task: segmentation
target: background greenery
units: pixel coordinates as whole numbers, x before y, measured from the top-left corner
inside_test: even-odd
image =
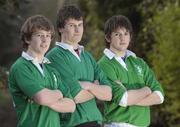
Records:
[[[8,71],[13,62],[18,58],[22,50],[20,39],[19,41],[19,31],[22,24],[25,20],[28,17],[35,14],[42,14],[49,18],[55,25],[56,13],[58,9],[65,4],[76,4],[80,7],[84,14],[85,27],[85,31],[82,43],[94,56],[97,60],[102,56],[102,52],[104,48],[104,40],[103,27],[106,20],[113,15],[121,14],[127,16],[132,22],[134,30],[134,40],[129,48],[135,52],[139,56],[145,59],[155,72],[165,91],[165,102],[161,105],[152,107],[152,120],[151,127],[180,127],[180,93],[179,95],[180,87],[180,12],[180,0],[64,0],[66,1],[60,0],[0,0],[0,71],[0,127],[16,127],[16,118],[11,99],[7,89],[7,81]]]

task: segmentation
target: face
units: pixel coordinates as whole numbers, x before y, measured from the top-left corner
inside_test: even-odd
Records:
[[[77,44],[81,41],[83,33],[83,20],[80,20],[70,19],[66,21],[64,28],[58,30],[61,32],[61,41],[72,44]]]
[[[129,45],[130,41],[131,37],[130,39],[130,35],[129,31],[128,31],[124,28],[118,28],[117,30],[111,33],[110,39],[107,39],[107,40],[110,44],[110,49],[116,53],[121,52],[121,53],[125,53],[125,52],[127,49]]]
[[[47,51],[49,48],[51,40],[52,35],[50,31],[38,30],[37,31],[33,33],[30,41],[27,41],[28,45],[29,43],[28,49],[29,51],[36,55],[41,55],[45,56],[44,55]]]

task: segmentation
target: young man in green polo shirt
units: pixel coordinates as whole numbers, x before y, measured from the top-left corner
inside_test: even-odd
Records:
[[[78,44],[81,40],[83,33],[83,19],[81,11],[77,7],[69,5],[71,6],[65,6],[60,9],[57,18],[57,26],[58,32],[60,36],[60,42],[57,42],[55,47],[46,55],[51,61],[54,68],[56,68],[62,77],[62,81],[70,88],[72,95],[76,103],[76,109],[74,113],[70,114],[65,117],[61,116],[64,121],[62,124],[63,127],[99,127],[102,121],[102,117],[100,112],[97,107],[95,99],[103,100],[108,101],[112,99],[111,88],[109,82],[102,71],[97,64],[95,60],[91,55],[91,54],[84,50],[84,47]]]
[[[109,79],[114,86],[118,86],[125,90],[117,94],[120,96],[119,105],[112,102],[106,104],[104,117],[105,127],[145,127],[149,126],[150,122],[150,111],[149,106],[163,103],[164,98],[164,94],[162,88],[160,84],[155,77],[154,73],[149,67],[143,60],[143,59],[138,57],[131,51],[127,49],[132,38],[132,26],[129,20],[125,16],[117,15],[119,16],[114,16],[107,20],[105,24],[105,29],[104,27],[106,44],[107,48],[104,51],[104,55],[99,61],[100,66],[107,75]]]
[[[60,127],[60,123],[59,112],[73,112],[75,109],[75,103],[71,99],[63,97],[63,95],[68,96],[68,91],[67,87],[64,87],[59,76],[59,73],[55,71],[52,67],[50,67],[51,62],[46,58],[44,56],[48,49],[54,32],[54,28],[47,18],[41,15],[37,15],[31,17],[26,20],[21,29],[21,38],[25,51],[22,52],[22,56],[12,65],[9,76],[9,89],[12,96],[15,108],[18,118],[18,127]]]

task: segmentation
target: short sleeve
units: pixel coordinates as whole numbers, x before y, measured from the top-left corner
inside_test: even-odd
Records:
[[[161,85],[156,78],[154,72],[153,73],[152,69],[150,69],[148,65],[147,65],[145,61],[142,60],[144,71],[144,80],[146,85],[150,87],[152,91],[159,91],[163,94],[161,95],[164,95],[164,93]]]
[[[18,87],[22,90],[23,93],[29,97],[32,97],[38,92],[44,88],[41,81],[34,75],[33,74],[32,70],[26,65],[22,65],[24,66],[19,66],[15,69],[14,70],[11,75],[13,75],[14,78],[16,83],[17,83]]]

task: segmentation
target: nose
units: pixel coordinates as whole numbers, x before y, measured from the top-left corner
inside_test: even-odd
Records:
[[[48,35],[41,35],[41,39],[44,43],[45,42],[50,39],[52,38]]]
[[[122,42],[125,38],[125,35],[122,35],[120,36],[119,37]]]
[[[43,42],[46,41],[46,36],[44,35],[40,37],[42,38],[41,39]]]
[[[80,32],[80,29],[82,29],[81,26],[77,25],[75,27],[75,32],[78,33]]]
[[[49,38],[45,36],[42,36],[41,39],[42,42],[45,43],[46,43]]]
[[[77,26],[75,26],[75,32],[78,33],[80,28]]]

